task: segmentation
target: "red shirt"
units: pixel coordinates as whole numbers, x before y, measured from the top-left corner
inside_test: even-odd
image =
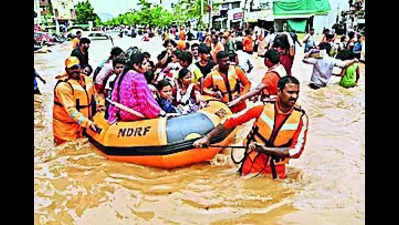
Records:
[[[291,75],[291,70],[293,63],[294,60],[294,56],[290,56],[290,54],[288,53],[286,54],[280,54],[280,62],[284,67],[287,72],[287,75]]]
[[[182,29],[182,31],[180,31],[180,38],[178,39],[182,40],[185,40],[185,33]]]
[[[263,89],[263,94],[266,95],[277,95],[278,87],[278,82],[280,79],[280,78],[276,72],[270,71],[272,72],[266,72],[265,76],[263,77],[262,82],[266,87],[267,88]]]
[[[253,52],[253,41],[252,36],[245,36],[245,38],[243,40],[243,50],[249,52]]]

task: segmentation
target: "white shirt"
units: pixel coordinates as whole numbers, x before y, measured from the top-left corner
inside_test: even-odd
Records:
[[[107,81],[107,82],[104,89],[107,90],[112,90],[113,86],[112,88],[110,83],[114,81],[117,77],[117,76],[115,73],[111,75]]]
[[[237,57],[238,55],[239,65],[245,73],[247,73],[249,69],[250,57],[251,56],[247,53],[241,50],[237,50],[239,51],[236,51]]]
[[[303,59],[308,63],[313,64],[313,70],[311,78],[311,83],[312,83],[319,87],[323,87],[326,86],[330,78],[331,78],[334,66],[340,67],[341,68],[345,67],[345,62],[341,60],[337,59],[331,57],[326,54],[324,54],[322,59],[311,58],[307,58]]]
[[[104,80],[113,73],[113,69],[112,60],[109,60],[109,62],[106,62],[103,67],[98,74],[95,81],[94,80],[95,84],[103,85]]]

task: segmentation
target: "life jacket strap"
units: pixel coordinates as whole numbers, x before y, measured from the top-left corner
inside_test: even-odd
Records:
[[[71,121],[65,121],[55,118],[54,119],[63,123],[70,124],[77,124],[77,122]]]
[[[272,173],[273,180],[274,179],[278,178],[277,177],[276,169],[275,166],[274,159],[272,156],[270,160],[270,165]]]

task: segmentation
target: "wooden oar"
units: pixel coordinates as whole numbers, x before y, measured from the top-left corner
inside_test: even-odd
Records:
[[[107,101],[116,107],[120,109],[130,113],[139,117],[144,118],[145,116],[139,112],[136,111],[122,104],[115,102],[108,98],[106,98],[106,102]]]

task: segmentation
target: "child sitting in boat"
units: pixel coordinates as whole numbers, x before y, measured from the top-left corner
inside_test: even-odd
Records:
[[[186,68],[184,68],[179,71],[178,78],[176,84],[176,103],[178,108],[182,114],[185,114],[195,112],[199,110],[200,106],[201,97],[200,90],[199,86],[195,83],[192,82],[192,73]]]
[[[166,79],[162,79],[164,80],[159,81],[157,85],[158,94],[158,98],[157,99],[158,103],[161,108],[161,109],[165,111],[165,113],[176,113],[180,114],[181,113],[177,107],[172,104],[173,100],[172,90],[172,86],[168,80]]]
[[[144,75],[146,79],[148,86],[152,93],[155,99],[159,98],[158,97],[158,91],[156,87],[157,83],[154,77],[155,77],[154,72],[152,71],[147,71]]]
[[[179,54],[181,54],[181,51],[179,50],[174,50],[172,54],[172,61],[162,70],[163,76],[163,78],[170,79],[168,80],[172,81],[174,77],[177,77],[177,74],[181,67],[179,63]]]
[[[125,57],[117,57],[112,61],[113,69],[113,74],[108,77],[106,81],[106,84],[104,89],[106,98],[112,98],[112,92],[114,85],[115,81],[120,73],[124,70],[126,59]],[[105,114],[105,118],[108,119],[108,114],[109,102],[106,101],[105,103],[106,109]]]
[[[123,71],[126,60],[126,58],[124,57],[117,57],[116,59],[112,61],[113,69],[113,74],[107,78],[109,79],[106,80],[105,91],[106,95],[105,96],[110,98],[113,89],[114,83],[118,75]]]

